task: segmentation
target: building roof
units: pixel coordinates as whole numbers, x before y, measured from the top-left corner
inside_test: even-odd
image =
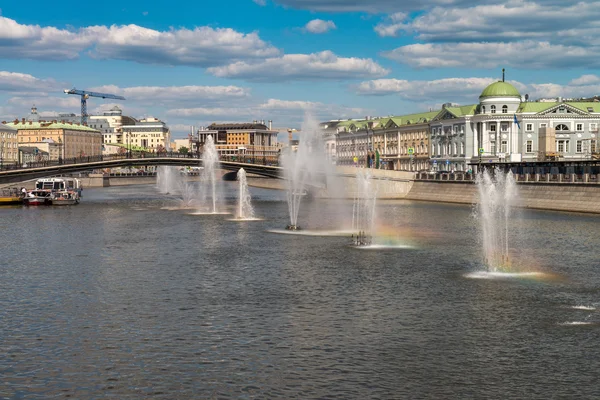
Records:
[[[11,127],[0,123],[0,132],[3,132],[16,133],[16,129],[15,129]]]
[[[552,108],[560,104],[565,104],[580,110],[586,113],[600,113],[600,102],[595,102],[592,101],[588,102],[527,102],[521,103],[520,107],[518,108],[517,112],[522,113],[539,113]]]
[[[19,151],[23,152],[21,153],[34,154],[47,154],[49,153],[35,147],[25,146],[19,146]]]
[[[521,95],[515,87],[509,83],[503,81],[499,81],[491,84],[486,87],[481,94],[479,98],[496,97],[516,97],[521,98]]]
[[[30,130],[49,129],[47,130],[55,129],[59,129],[74,130],[92,132],[101,133],[97,130],[84,125],[67,123],[46,121],[33,122],[31,121],[21,122],[23,121],[17,121],[5,124],[8,126],[14,128],[18,130]]]
[[[424,123],[428,122],[437,115],[441,111],[437,110],[436,111],[417,113],[399,116],[394,116],[390,118],[397,126],[412,124]]]
[[[266,125],[258,123],[251,123],[226,123],[218,124],[214,123],[207,127],[206,130],[238,130],[242,129],[259,130],[266,130],[268,129]]]

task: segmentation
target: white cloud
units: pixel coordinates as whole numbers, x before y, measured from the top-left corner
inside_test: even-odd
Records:
[[[210,102],[219,101],[226,102],[238,99],[243,100],[250,96],[250,89],[236,86],[146,86],[127,87],[123,88],[113,85],[107,85],[88,89],[92,91],[115,94],[123,96],[129,101],[136,101],[142,103],[149,103],[154,104],[164,102],[181,102],[194,101],[203,102],[212,101]]]
[[[58,91],[69,86],[65,83],[58,82],[52,79],[40,79],[28,74],[5,71],[0,71],[0,92],[8,92],[37,91],[39,92],[44,91]]]
[[[307,32],[317,34],[321,34],[337,28],[334,22],[330,20],[313,19],[306,24],[304,28]]]
[[[596,75],[589,74],[587,75],[582,75],[581,77],[571,80],[569,84],[571,86],[581,86],[600,83],[600,78]]]
[[[443,79],[428,81],[413,81],[393,79],[383,79],[367,81],[363,82],[356,86],[356,93],[366,95],[382,95],[395,94],[405,99],[418,101],[429,100],[442,100],[442,104],[446,98],[477,98],[483,89],[498,79],[490,78],[447,78]]]
[[[400,34],[415,35],[418,40],[437,42],[453,42],[462,41],[471,42],[504,41],[534,39],[542,39],[557,43],[572,43],[587,36],[596,37],[599,30],[600,4],[597,0],[572,4],[568,2],[557,4],[520,0],[512,0],[499,4],[479,4],[469,8],[455,7],[437,7],[411,20],[405,15],[392,15],[374,28],[380,36],[396,36]],[[571,30],[576,30],[576,34],[569,34]]]
[[[280,51],[261,40],[256,32],[245,34],[229,28],[223,28],[199,27],[192,30],[184,28],[165,32],[153,30],[135,25],[126,26],[96,27],[87,28],[96,32],[97,38],[94,49],[91,53],[93,57],[105,59],[119,59],[152,64],[185,65],[204,67],[214,66],[238,60],[261,59],[278,55]]]
[[[23,58],[53,60],[75,59],[79,57],[80,52],[92,45],[95,38],[93,34],[83,29],[73,32],[52,27],[41,27],[38,25],[22,25],[11,19],[0,16],[0,50],[3,58]]]
[[[378,35],[382,37],[391,36],[397,36],[398,31],[404,30],[408,30],[407,14],[402,12],[397,12],[389,15],[385,21],[379,24],[374,28]]]
[[[528,41],[509,43],[505,42],[495,43],[464,43],[414,44],[400,47],[382,54],[385,57],[418,68],[462,67],[477,68],[494,68],[500,65],[518,68],[540,69],[547,68],[569,68],[584,65],[588,68],[600,67],[600,53],[597,48],[585,48],[577,46],[558,45],[547,42]]]
[[[93,26],[70,30],[21,24],[9,18],[0,17],[0,51],[5,58],[23,58],[49,60],[77,59],[84,50],[88,50],[91,56],[102,59],[118,59],[144,63],[174,65],[185,65],[203,67],[221,65],[241,60],[258,59],[279,55],[279,50],[260,39],[256,32],[244,34],[228,28],[199,27],[192,29],[172,29],[168,31],[159,31],[134,25],[114,26]]]
[[[307,111],[312,113],[321,119],[341,118],[372,114],[372,110],[366,110],[362,108],[352,107],[348,107],[332,104],[327,104],[319,102],[284,100],[278,99],[268,99],[266,101],[252,105],[233,107],[203,107],[171,109],[167,111],[167,115],[174,117],[179,117],[189,119],[207,119],[231,121],[246,121],[258,119],[281,121],[292,121],[296,123],[300,122]]]
[[[274,2],[285,6],[300,9],[306,9],[314,11],[347,12],[389,13],[404,11],[410,11],[428,9],[437,6],[444,6],[449,8],[459,6],[472,5],[484,3],[494,3],[498,0],[397,0],[274,0]],[[564,0],[568,2],[572,0]]]
[[[354,87],[355,92],[360,95],[395,95],[415,103],[428,104],[442,104],[448,101],[464,104],[472,104],[478,102],[478,97],[486,86],[499,79],[492,78],[466,77],[468,78],[447,78],[429,81],[414,80],[414,81],[394,79],[381,79],[362,82]],[[524,83],[512,80],[508,82],[517,88],[522,95],[529,94],[531,99],[558,97],[571,98],[591,97],[600,94],[600,77],[595,75],[585,75],[572,80],[566,86],[554,83]]]
[[[329,50],[317,53],[309,54],[290,54],[275,58],[269,58],[261,62],[250,63],[246,62],[238,62],[222,67],[209,68],[208,72],[218,77],[231,78],[242,78],[250,80],[258,80],[279,81],[292,80],[351,79],[370,78],[388,75],[389,71],[370,59],[338,57]]]
[[[266,6],[266,0],[253,0],[255,3],[261,6]]]

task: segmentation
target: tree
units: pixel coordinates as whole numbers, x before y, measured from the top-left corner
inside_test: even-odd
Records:
[[[178,151],[180,154],[184,154],[184,155],[188,153],[189,151],[189,149],[187,147],[183,146],[181,147],[180,147]]]

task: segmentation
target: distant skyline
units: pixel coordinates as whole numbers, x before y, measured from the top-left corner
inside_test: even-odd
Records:
[[[31,0],[26,7],[15,2],[3,3],[0,12],[0,119],[26,116],[34,103],[41,113],[79,113],[79,96],[66,95],[61,90],[73,87],[122,95],[128,100],[119,102],[90,98],[87,112],[102,112],[117,104],[129,115],[139,118],[152,115],[167,122],[175,138],[184,137],[192,126],[206,126],[213,122],[273,120],[273,126],[300,128],[305,112],[309,112],[318,120],[395,115],[437,108],[447,102],[473,105],[486,85],[501,78],[501,69],[506,67],[506,79],[533,99],[541,97],[579,97],[600,94],[600,74],[596,72],[600,63],[600,1],[510,0],[506,2],[483,0],[224,0],[219,2],[133,1],[95,3],[64,0],[59,3]]]

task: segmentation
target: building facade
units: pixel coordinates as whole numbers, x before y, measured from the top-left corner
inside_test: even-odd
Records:
[[[140,147],[152,152],[166,151],[170,151],[171,134],[169,129],[165,122],[153,117],[149,117],[138,121],[131,125],[122,125],[122,143],[127,147],[135,146]]]
[[[122,110],[117,106],[115,106],[101,115],[88,115],[88,126],[101,132],[103,136],[103,143],[108,144],[125,144],[126,138],[123,134],[123,126],[131,126],[137,123],[136,119],[122,114]]]
[[[17,130],[18,142],[18,146],[31,147],[35,147],[51,140],[61,146],[60,154],[60,158],[64,159],[88,156],[98,156],[102,154],[102,136],[100,132],[87,126],[71,123],[62,123],[55,121],[41,121],[37,122],[27,121],[23,117],[22,121],[16,120],[6,125]]]
[[[14,164],[18,162],[18,134],[17,130],[13,128],[8,126],[3,122],[0,126],[0,167],[9,164]]]
[[[196,133],[196,138],[192,138],[192,147],[189,151],[202,153],[208,136],[212,137],[219,155],[221,159],[232,159],[253,162],[277,163],[279,154],[279,148],[277,139],[278,131],[271,130],[268,126],[260,122],[254,122],[250,123],[228,123],[218,124],[214,123],[207,127],[199,129]]]

